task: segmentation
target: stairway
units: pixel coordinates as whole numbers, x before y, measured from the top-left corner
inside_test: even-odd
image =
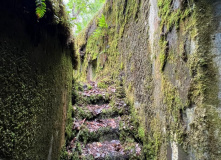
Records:
[[[115,160],[136,159],[140,159],[141,151],[141,146],[134,141],[128,142],[121,142],[120,140],[121,128],[125,128],[125,124],[124,119],[127,119],[129,107],[124,101],[122,97],[117,95],[115,87],[110,87],[106,89],[102,89],[98,88],[96,82],[89,82],[83,85],[83,90],[78,92],[79,96],[77,104],[73,106],[74,114],[74,118],[72,131],[73,131],[75,136],[69,143],[67,147],[68,152],[71,158],[69,159],[104,160],[108,160],[106,159]]]

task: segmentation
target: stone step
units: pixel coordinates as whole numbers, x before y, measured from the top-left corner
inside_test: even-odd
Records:
[[[109,102],[110,101],[110,97],[111,95],[107,93],[99,93],[93,92],[95,93],[91,92],[93,93],[89,92],[91,93],[85,92],[80,92],[80,102],[82,102],[84,104],[104,104]]]
[[[89,85],[84,84],[83,87],[83,91],[80,91],[79,93],[81,100],[83,103],[94,104],[103,104],[109,102],[111,97],[115,92],[115,88],[114,87],[110,87],[106,89],[102,89],[97,87],[97,84],[94,82],[89,82],[90,86],[90,88],[89,89]]]
[[[112,114],[111,112],[112,108],[109,104],[97,105],[88,104],[87,106],[83,105],[73,106],[73,107],[75,114],[75,118],[79,119],[83,119],[86,118],[88,120],[98,119],[98,116],[99,118],[101,114],[110,113],[111,116]]]
[[[116,117],[118,118],[107,119],[103,119],[91,121],[83,121],[85,120],[79,121],[75,121],[73,126],[73,130],[76,130],[80,132],[79,135],[79,141],[86,143],[96,141],[106,141],[114,139],[119,139],[119,129],[120,117]],[[83,122],[85,123],[83,124],[82,124]]]
[[[83,119],[86,118],[87,120],[100,119],[115,117],[120,116],[124,114],[128,114],[129,107],[128,107],[124,101],[120,100],[116,101],[114,101],[114,103],[112,105],[108,104],[96,105],[98,104],[92,105],[93,104],[73,106],[73,108],[75,112],[75,118],[79,119]]]
[[[140,159],[139,157],[141,154],[141,148],[138,144],[134,143],[123,145],[121,144],[119,140],[111,140],[113,141],[96,142],[90,143],[86,145],[82,145],[82,154],[81,156],[84,160],[84,158],[88,159],[103,160],[108,160],[106,159],[113,160],[117,160],[136,159]]]
[[[122,87],[118,87],[118,89],[112,86],[105,89],[98,88],[96,82],[89,82],[83,85],[83,89],[79,92],[78,103],[73,107],[74,113],[73,132],[75,136],[71,141],[67,147],[67,149],[69,156],[75,159],[98,160],[110,160],[143,159],[145,158],[141,158],[141,147],[135,141],[132,136],[126,133],[132,130],[133,126],[129,123],[130,119],[127,118],[129,114],[129,107],[124,101],[125,96]],[[123,144],[119,141],[122,140]]]

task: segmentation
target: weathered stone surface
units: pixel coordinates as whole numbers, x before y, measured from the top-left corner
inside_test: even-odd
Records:
[[[35,13],[35,1],[30,1],[22,0],[20,1],[2,1],[0,7],[0,91],[0,144],[0,159],[26,160],[31,159],[40,160],[56,160],[59,156],[61,147],[64,142],[64,135],[66,115],[71,99],[72,77],[72,52],[70,46],[66,44],[69,34],[63,25],[53,23],[54,12],[50,2],[47,1],[47,11],[46,15],[43,19],[37,20]]]
[[[220,34],[221,24],[220,2],[216,0],[209,1],[205,0],[191,2],[180,0],[160,0],[156,1],[134,0],[129,1],[118,0],[114,1],[107,1],[103,11],[110,29],[109,32],[104,31],[105,36],[101,37],[97,41],[100,43],[93,43],[93,37],[83,43],[78,39],[77,44],[85,44],[89,61],[92,54],[95,50],[101,52],[108,43],[109,48],[105,50],[107,57],[104,67],[96,73],[95,77],[104,78],[108,78],[111,80],[123,83],[127,97],[133,106],[134,110],[133,115],[138,122],[138,134],[147,150],[145,154],[150,159],[154,157],[160,159],[165,159],[169,157],[172,159],[214,159],[221,158],[221,154],[218,150],[220,147],[220,133],[221,129],[219,125],[220,121],[221,79],[221,48],[220,44],[221,38]],[[95,49],[91,48],[95,45],[99,46]]]
[[[214,5],[214,12],[215,18],[214,20],[216,24],[216,30],[214,34],[213,36],[212,34],[213,44],[213,53],[215,56],[214,60],[218,68],[219,72],[219,99],[221,99],[221,2],[216,2]],[[221,109],[221,105],[220,103],[220,107]]]

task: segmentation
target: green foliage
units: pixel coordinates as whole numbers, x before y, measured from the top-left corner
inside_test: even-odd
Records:
[[[39,19],[43,17],[45,15],[46,11],[46,5],[45,0],[37,0],[35,1],[36,5],[36,14],[38,18]]]
[[[171,30],[173,26],[174,27],[175,26],[177,30],[179,27],[179,25],[180,21],[184,19],[189,16],[192,11],[192,8],[189,6],[185,6],[185,9],[180,10],[182,9],[173,10],[172,3],[174,1],[170,0],[160,0],[158,1],[159,13],[160,18],[161,16],[161,20],[160,25],[162,30],[164,26],[166,27],[167,31]]]
[[[62,148],[60,155],[60,160],[68,160],[68,158],[69,156],[67,151],[66,150],[65,144]]]
[[[103,36],[104,32],[103,33],[103,29],[107,29],[108,27],[108,23],[107,25],[105,17],[102,13],[102,15],[99,19],[98,17],[98,28],[94,31],[93,36],[93,37],[97,38],[101,36]]]
[[[90,21],[101,7],[102,7],[105,1],[106,0],[96,0],[92,1],[86,0],[69,0],[67,6],[72,14],[72,22],[76,28],[75,33],[76,34],[77,34],[87,26]]]
[[[99,28],[97,28],[93,33],[93,37],[97,38],[101,36],[102,34],[102,30]]]
[[[108,26],[106,22],[105,16],[102,14],[101,18],[99,18],[98,26],[101,28],[108,28]]]
[[[93,87],[90,85],[88,85],[88,90],[91,90]]]
[[[106,82],[98,82],[98,87],[101,88],[105,89],[109,87],[104,83]]]

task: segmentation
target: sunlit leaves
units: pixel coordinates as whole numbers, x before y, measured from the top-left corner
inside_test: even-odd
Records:
[[[97,37],[96,38],[101,36],[102,32],[101,29],[96,29],[93,33],[93,37]]]
[[[101,19],[100,17],[99,20],[98,24],[100,28],[108,28],[108,26],[105,19],[105,17],[102,13]]]
[[[72,11],[72,16],[76,18],[76,19],[73,20],[73,24],[75,25],[75,31],[76,35],[78,33],[86,27],[87,25],[97,12],[102,6],[104,4],[105,0],[69,0],[68,4],[67,4],[69,9]]]
[[[39,19],[43,17],[45,15],[46,11],[46,5],[45,0],[37,0],[35,1],[36,5],[36,14],[38,18]]]
[[[108,28],[108,23],[107,25],[105,17],[102,13],[102,15],[99,19],[98,17],[98,27],[93,33],[93,37],[97,38],[101,36],[103,36],[104,32],[103,33],[103,29]]]

